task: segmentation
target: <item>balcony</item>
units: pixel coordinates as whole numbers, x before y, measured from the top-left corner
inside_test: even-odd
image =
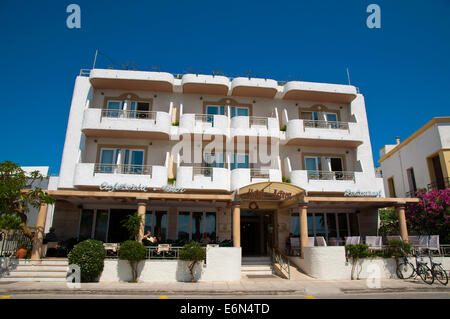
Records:
[[[334,147],[338,146],[343,147],[357,147],[363,143],[363,139],[360,131],[360,127],[359,123],[349,122],[310,120],[294,119],[288,121],[286,128],[286,140],[288,145],[320,146],[327,147]]]
[[[102,109],[90,108],[85,110],[82,125],[82,130],[85,135],[89,137],[110,137],[125,138],[148,139],[169,139],[171,125],[170,116],[168,112],[117,110],[108,110]]]
[[[226,96],[228,92],[229,88],[229,78],[222,76],[203,75],[193,74],[184,74],[182,78],[181,82],[183,93],[196,94],[200,94],[217,95]]]
[[[136,71],[126,70],[98,69],[92,69],[89,76],[92,86],[97,89],[109,89],[150,91],[169,92],[173,92],[174,81],[174,77],[171,73],[159,72]]]
[[[180,188],[191,189],[202,189],[215,190],[230,191],[230,172],[228,168],[212,167],[200,167],[184,166],[180,166],[177,170],[176,186]]]
[[[179,130],[179,134],[187,133],[196,134],[226,135],[228,135],[229,121],[228,117],[225,115],[199,114],[184,114],[180,117]]]
[[[231,84],[232,96],[255,97],[270,98],[274,98],[276,93],[278,92],[278,85],[277,81],[269,79],[254,78],[238,77],[232,80]]]
[[[290,100],[317,101],[315,102],[345,103],[351,103],[357,96],[357,88],[350,85],[342,85],[308,82],[294,81],[289,81],[284,86],[284,92],[283,99]]]
[[[359,191],[368,191],[375,192],[382,191],[382,189],[374,189],[374,186],[379,184],[374,177],[372,178],[361,172],[341,171],[320,171],[294,170],[290,172],[290,177],[291,183],[304,189],[310,192],[312,191],[321,192],[345,192],[349,190],[354,192]]]
[[[104,183],[110,184],[139,185],[143,187],[155,187],[159,188],[163,186],[167,185],[168,172],[167,167],[163,166],[135,165],[99,164],[101,163],[80,163],[76,165],[74,179],[74,186],[79,187],[95,187],[97,188]]]
[[[282,180],[281,171],[278,169],[254,168],[237,168],[231,171],[231,190],[235,190],[248,185],[261,182],[266,182],[270,181],[277,182],[281,182]]]
[[[278,119],[273,117],[267,117],[245,116],[236,116],[231,119],[231,133],[232,137],[239,136],[256,136],[276,138],[280,138],[280,131]]]

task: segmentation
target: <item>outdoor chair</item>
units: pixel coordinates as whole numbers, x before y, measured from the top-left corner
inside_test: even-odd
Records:
[[[431,251],[437,251],[440,255],[440,248],[439,239],[439,235],[430,235],[429,237],[428,249]]]
[[[408,242],[412,244],[414,246],[419,246],[419,237],[417,236],[408,236]]]
[[[330,237],[328,241],[329,246],[338,246],[338,239],[335,237]]]
[[[295,254],[295,252],[300,253],[300,239],[297,237],[291,237],[290,239],[291,247],[290,247],[292,254]]]
[[[106,255],[109,257],[117,257],[119,253],[120,245],[121,244],[115,243],[104,243],[103,245],[106,251]]]
[[[366,243],[369,247],[369,249],[382,249],[382,237],[380,236],[366,236]]]
[[[324,237],[322,236],[318,236],[317,238],[316,236],[317,246],[325,246],[326,248],[327,244]]]
[[[315,237],[308,237],[308,247],[314,247],[315,245]]]
[[[350,237],[345,237],[345,245],[355,245],[360,243],[360,236],[348,236]]]
[[[429,248],[429,242],[430,236],[426,235],[420,235],[418,238],[418,243],[417,247],[420,253],[421,250],[425,250]]]

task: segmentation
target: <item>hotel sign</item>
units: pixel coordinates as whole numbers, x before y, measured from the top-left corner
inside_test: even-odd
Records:
[[[247,195],[248,195],[248,199],[259,200],[263,200],[269,198],[273,200],[284,200],[290,198],[292,195],[292,193],[285,192],[280,190],[273,190],[273,192],[267,192],[259,190],[249,189]]]
[[[363,192],[359,191],[345,190],[344,195],[344,196],[349,197],[381,197],[381,190],[379,191],[367,191]]]
[[[105,191],[111,192],[116,191],[135,191],[146,192],[150,189],[154,191],[172,192],[176,192],[180,193],[185,191],[185,189],[184,188],[180,188],[169,185],[163,186],[160,188],[155,188],[149,187],[145,185],[139,184],[133,184],[119,183],[111,184],[107,182],[104,182],[99,185],[100,190]]]

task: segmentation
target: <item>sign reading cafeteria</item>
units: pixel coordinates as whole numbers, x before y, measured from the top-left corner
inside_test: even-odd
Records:
[[[149,187],[146,186],[141,184],[132,184],[120,183],[110,184],[106,182],[104,182],[99,185],[100,190],[105,191],[111,192],[116,191],[138,191],[147,192]],[[160,188],[152,188],[153,191],[157,191],[159,190],[165,192],[184,192],[185,190],[184,188],[180,188],[168,185]]]

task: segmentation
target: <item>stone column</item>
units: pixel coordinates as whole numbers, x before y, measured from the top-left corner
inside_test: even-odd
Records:
[[[296,204],[298,204],[299,211],[300,231],[300,239],[301,255],[303,258],[304,254],[304,250],[303,247],[308,247],[308,235],[307,214],[307,208],[308,202],[306,201],[300,201]]]
[[[233,247],[241,247],[241,243],[240,224],[240,206],[241,202],[240,200],[236,200],[231,203],[232,204],[233,218]]]
[[[406,221],[405,210],[406,203],[401,202],[403,203],[396,203],[395,208],[397,213],[399,225],[400,235],[403,241],[408,242],[408,234]]]
[[[147,199],[141,198],[137,198],[138,210],[138,215],[140,216],[142,221],[138,235],[138,241],[141,242],[143,238],[144,234],[145,221],[145,217],[147,204]]]
[[[44,236],[44,231],[46,220],[48,204],[42,203],[39,210],[36,223],[36,229],[33,241],[31,259],[40,259],[42,254],[42,248]]]

